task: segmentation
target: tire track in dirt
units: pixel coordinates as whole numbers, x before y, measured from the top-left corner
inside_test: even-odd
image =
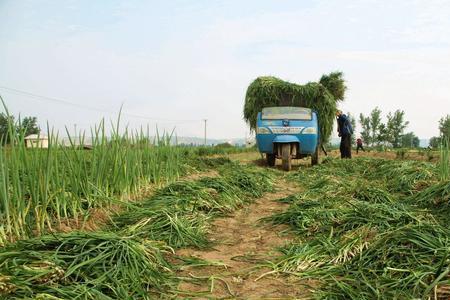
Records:
[[[178,297],[196,299],[225,298],[256,299],[266,298],[275,299],[292,299],[307,298],[308,290],[298,283],[298,278],[285,276],[281,277],[268,276],[255,280],[270,270],[269,268],[263,268],[258,265],[279,255],[277,248],[293,240],[293,235],[286,232],[287,227],[261,223],[259,220],[286,209],[290,205],[275,200],[297,193],[300,188],[282,178],[277,178],[275,184],[275,192],[268,193],[251,204],[226,217],[217,219],[213,223],[209,238],[214,244],[212,249],[203,250],[188,248],[178,250],[177,254],[181,256],[192,256],[206,260],[224,263],[227,267],[216,266],[188,267],[179,273],[180,277],[203,280],[185,280],[180,283]],[[201,291],[206,293],[200,295]],[[213,286],[211,291],[212,280]]]

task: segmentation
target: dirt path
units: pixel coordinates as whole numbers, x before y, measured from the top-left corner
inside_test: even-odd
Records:
[[[213,228],[208,239],[216,243],[212,249],[205,250],[191,249],[181,249],[176,253],[183,256],[191,256],[213,261],[225,263],[226,268],[222,266],[190,267],[184,270],[180,276],[188,278],[204,279],[192,281],[186,280],[180,284],[179,290],[187,292],[180,294],[180,298],[204,299],[213,298],[226,298],[259,299],[263,298],[280,299],[305,298],[307,290],[295,282],[294,278],[266,276],[258,280],[255,280],[270,270],[257,266],[279,254],[276,248],[283,245],[292,240],[292,236],[282,232],[287,227],[262,224],[257,220],[286,209],[288,205],[278,202],[274,200],[296,193],[299,188],[281,178],[276,183],[276,192],[267,194],[262,198],[258,199],[252,204],[227,217],[218,219],[213,224]],[[201,296],[196,293],[206,292]],[[213,287],[211,292],[211,283]]]

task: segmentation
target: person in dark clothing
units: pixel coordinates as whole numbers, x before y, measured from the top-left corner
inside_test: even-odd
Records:
[[[357,147],[356,151],[357,155],[360,149],[365,152],[365,149],[363,147],[363,142],[361,138],[358,138],[357,141]]]
[[[342,158],[350,158],[352,157],[351,150],[351,136],[353,133],[353,129],[350,122],[349,118],[344,114],[343,115],[342,111],[337,111],[336,115],[337,117],[338,129],[339,137],[341,137],[340,149],[341,157]]]

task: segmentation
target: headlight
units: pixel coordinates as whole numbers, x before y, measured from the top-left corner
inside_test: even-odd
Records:
[[[317,134],[317,129],[314,127],[309,127],[305,128],[302,132],[302,134]]]
[[[257,130],[257,134],[271,134],[271,132],[268,128],[264,127],[258,127]]]

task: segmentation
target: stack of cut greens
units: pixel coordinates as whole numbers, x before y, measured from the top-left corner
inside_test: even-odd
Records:
[[[48,235],[26,240],[19,241],[0,250],[0,271],[1,275],[0,296],[12,299],[35,298],[40,299],[152,299],[151,295],[168,290],[175,282],[171,272],[170,266],[164,258],[164,253],[172,250],[162,243],[141,239],[137,239],[131,236],[123,236],[108,232],[87,233],[77,232],[63,234]]]
[[[249,125],[251,129],[255,130],[257,115],[264,107],[281,106],[295,106],[311,108],[317,112],[319,116],[319,123],[322,142],[326,143],[330,138],[337,108],[337,103],[343,100],[346,88],[342,72],[335,72],[328,75],[323,75],[319,82],[311,82],[304,85],[300,85],[288,82],[271,76],[263,77],[259,77],[252,82],[247,90],[244,108],[244,118]]]
[[[130,208],[125,212],[113,218],[113,222],[116,229],[123,230],[128,234],[133,234],[152,239],[163,240],[169,245],[176,248],[187,246],[206,247],[208,243],[206,236],[210,218],[232,212],[246,203],[272,189],[272,178],[268,173],[253,167],[245,167],[234,164],[220,168],[221,177],[205,177],[195,181],[181,181],[173,183],[158,191],[151,197]]]
[[[450,182],[440,180],[436,166],[431,164],[411,161],[398,161],[362,158],[351,160],[330,160],[319,167],[301,170],[289,177],[305,186],[305,192],[279,200],[292,204],[287,211],[272,216],[268,220],[277,224],[288,224],[300,239],[281,249],[283,255],[271,264],[275,272],[294,274],[301,278],[314,280],[314,297],[326,299],[448,299],[450,295],[450,249],[449,208]]]

